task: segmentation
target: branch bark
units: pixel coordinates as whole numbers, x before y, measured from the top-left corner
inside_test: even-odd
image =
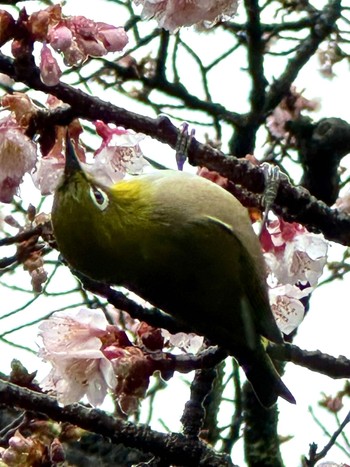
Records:
[[[146,452],[150,452],[172,464],[191,467],[235,467],[228,456],[218,454],[202,442],[188,438],[184,435],[173,433],[165,434],[152,430],[148,427],[127,422],[112,417],[97,409],[89,409],[77,404],[64,407],[60,407],[54,398],[15,385],[4,381],[0,379],[0,403],[45,414],[52,419],[58,422],[67,422],[78,426],[91,432],[97,433],[109,438],[112,443],[121,443],[127,446],[136,448]]]
[[[286,362],[292,362],[300,366],[302,366],[335,379],[348,378],[350,377],[350,360],[344,356],[335,357],[325,354],[320,351],[311,351],[303,350],[296,346],[291,344],[286,344],[280,345],[271,343],[268,347],[268,352],[272,358]]]

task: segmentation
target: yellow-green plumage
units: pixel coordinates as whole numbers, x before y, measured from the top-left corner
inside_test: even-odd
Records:
[[[261,343],[261,335],[274,342],[283,342],[271,312],[267,296],[264,265],[258,240],[252,229],[246,209],[229,193],[206,179],[182,172],[162,171],[120,182],[109,188],[100,185],[81,170],[69,141],[65,177],[55,194],[52,219],[55,236],[61,253],[71,266],[93,279],[127,287],[157,307],[170,314],[228,350],[241,364],[263,406],[271,406],[279,395],[294,403],[293,397],[281,381]]]

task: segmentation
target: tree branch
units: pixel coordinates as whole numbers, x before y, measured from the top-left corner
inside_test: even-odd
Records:
[[[167,117],[161,116],[156,119],[145,117],[90,96],[81,91],[61,83],[55,86],[49,87],[41,82],[38,69],[32,64],[15,66],[14,61],[0,54],[0,71],[19,81],[23,82],[34,89],[42,91],[48,94],[52,94],[70,105],[74,109],[70,115],[73,118],[81,117],[91,121],[101,119],[107,123],[114,123],[148,135],[175,148],[178,138],[178,130]],[[330,209],[323,203],[318,201],[305,190],[294,187],[286,180],[281,182],[273,209],[286,220],[302,223],[311,231],[320,231],[329,239],[345,245],[350,245],[350,216],[338,212]],[[192,138],[188,153],[190,163],[197,166],[205,166],[211,170],[215,170],[227,177],[236,184],[240,184],[254,193],[262,193],[265,185],[265,178],[262,170],[247,161],[242,161],[232,156],[226,156],[221,152],[199,142],[194,138]],[[63,113],[65,123],[68,114]],[[17,75],[20,70],[22,75]]]
[[[231,150],[234,155],[240,157],[244,157],[245,155],[254,153],[256,133],[262,121],[265,101],[265,89],[268,83],[264,74],[264,53],[265,43],[262,38],[262,30],[260,20],[260,9],[258,0],[245,0],[245,6],[247,14],[247,22],[246,26],[248,55],[248,62],[249,72],[252,82],[252,88],[250,94],[250,112],[244,117],[244,123],[241,127],[237,128],[231,146]]]
[[[190,399],[186,402],[184,411],[181,420],[183,427],[184,434],[189,437],[194,439],[199,438],[201,428],[202,428],[205,416],[204,402],[206,398],[211,391],[216,375],[216,371],[214,367],[209,369],[201,369],[196,371],[191,386],[191,392]]]
[[[314,442],[310,446],[310,458],[308,459],[304,458],[304,462],[306,467],[312,467],[316,465],[316,463],[326,456],[329,451],[335,444],[338,437],[342,432],[347,424],[350,423],[350,411],[343,421],[339,426],[337,430],[334,432],[329,441],[322,450],[317,453],[317,446]]]
[[[346,378],[350,378],[350,360],[343,356],[335,357],[325,354],[319,351],[311,351],[303,350],[296,346],[291,344],[284,344],[282,345],[270,343],[267,350],[270,355],[273,359],[281,360],[287,362],[288,361],[307,368],[312,371],[315,371],[335,379]]]
[[[286,343],[282,345],[269,343],[268,352],[273,359],[294,363],[333,378],[350,378],[350,360],[343,356],[337,358],[323,353],[319,351],[311,351],[303,350],[294,345]],[[164,313],[155,308],[145,308],[131,300],[121,293],[104,284],[96,282],[84,277],[83,282],[87,289],[104,297],[114,306],[128,312],[133,318],[145,321],[152,326],[165,328],[173,333],[180,332],[192,332],[186,326]],[[217,355],[215,352],[211,354],[211,349],[208,349],[208,355],[210,354],[215,358],[209,363],[216,364],[227,356],[225,352],[219,349]],[[189,365],[187,361],[181,369],[181,358],[178,357],[177,366],[169,366],[168,370],[177,371],[183,371]],[[192,365],[190,370],[202,368],[207,368],[211,365],[204,365],[198,359],[195,364],[192,358]],[[183,363],[187,359],[183,357]],[[174,365],[175,362],[169,364]]]
[[[173,433],[165,434],[152,430],[148,427],[127,422],[112,417],[97,409],[89,409],[77,404],[64,407],[60,407],[54,398],[0,380],[0,402],[12,406],[43,413],[58,422],[67,422],[78,426],[89,431],[100,434],[111,439],[111,443],[121,443],[126,446],[140,449],[146,452],[150,452],[172,464],[196,467],[235,467],[228,457],[216,453],[202,442],[188,438],[180,434]]]
[[[316,18],[315,22],[308,37],[300,42],[300,45],[294,57],[290,60],[281,76],[276,80],[272,84],[266,98],[265,109],[265,113],[268,113],[276,107],[289,90],[294,81],[303,67],[315,53],[320,45],[335,28],[336,21],[340,18],[342,10],[341,5],[341,0],[330,0]]]
[[[248,465],[254,467],[284,467],[279,447],[280,442],[277,431],[278,419],[278,410],[276,404],[269,409],[263,408],[258,401],[249,382],[245,382],[243,388],[243,404],[244,410],[243,414],[244,424],[244,441],[245,457]]]

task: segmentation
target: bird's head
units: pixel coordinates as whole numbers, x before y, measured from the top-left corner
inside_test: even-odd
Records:
[[[103,187],[89,174],[85,172],[78,158],[71,140],[67,133],[66,142],[66,152],[64,174],[61,182],[56,191],[55,198],[56,202],[58,198],[62,202],[69,200],[82,204],[86,208],[95,206],[94,207],[103,212],[108,207],[109,201],[108,195]]]

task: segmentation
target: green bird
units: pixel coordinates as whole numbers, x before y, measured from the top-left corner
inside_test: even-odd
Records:
[[[198,176],[178,171],[164,170],[121,181],[109,187],[102,185],[82,169],[70,139],[67,138],[64,176],[55,193],[52,214],[53,229],[59,250],[70,266],[94,280],[125,287],[200,334],[226,349],[240,363],[262,406],[271,407],[279,396],[295,404],[295,399],[280,378],[262,343],[262,337],[276,343],[283,343],[283,339],[272,314],[268,299],[264,262],[258,239],[253,230],[247,211],[234,196],[210,181]]]

